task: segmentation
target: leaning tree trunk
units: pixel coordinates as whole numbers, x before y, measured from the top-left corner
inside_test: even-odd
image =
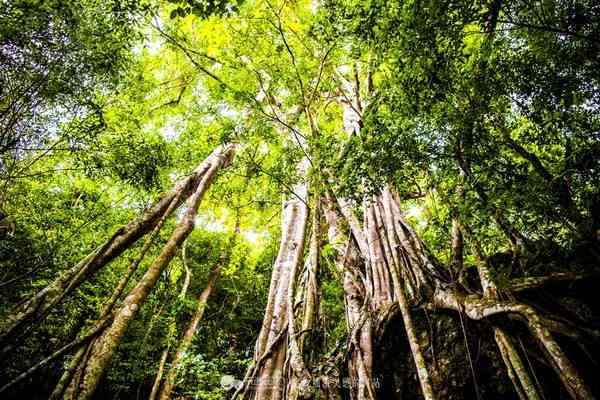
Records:
[[[148,400],[155,400],[159,393],[160,386],[162,381],[166,363],[170,348],[170,336],[168,333],[166,340],[167,344],[160,357],[159,365],[151,391]],[[185,275],[183,285],[178,297],[182,301],[184,300],[190,284],[191,276],[191,271],[187,263],[186,248],[187,241],[183,244],[181,254],[180,252],[182,264],[185,270]]]
[[[205,173],[206,164],[204,163],[199,166],[189,175],[177,183],[172,190],[162,195],[154,205],[135,220],[117,230],[113,236],[74,266],[62,274],[51,283],[11,311],[0,323],[0,347],[16,340],[21,332],[43,319],[63,298],[74,290],[97,271],[128,249],[141,237],[153,230],[161,218],[166,216],[181,204],[197,186]]]
[[[220,169],[224,168],[231,163],[234,152],[234,145],[228,145],[216,149],[196,171],[196,178],[192,180],[192,194],[189,199],[187,211],[158,256],[153,262],[135,287],[130,291],[120,308],[116,311],[112,322],[96,340],[83,357],[82,362],[78,369],[81,373],[76,375],[70,382],[65,393],[65,398],[78,399],[89,399],[93,394],[130,322],[134,318],[152,290],[165,267],[169,264],[178,249],[193,229],[198,207],[204,194]]]
[[[224,264],[220,262],[211,273],[205,288],[198,297],[196,309],[179,343],[175,353],[168,373],[159,395],[159,400],[167,400],[171,398],[171,393],[174,387],[176,379],[180,369],[183,358],[188,349],[197,330],[199,324],[203,316],[207,301],[211,294],[215,284],[220,275],[220,271]],[[163,360],[160,365],[165,365]]]

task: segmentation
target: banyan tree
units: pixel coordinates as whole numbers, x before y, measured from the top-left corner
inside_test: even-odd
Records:
[[[275,400],[326,399],[374,400],[379,399],[593,399],[599,396],[600,316],[596,294],[600,269],[600,8],[592,1],[359,1],[111,1],[109,6],[79,0],[75,2],[3,2],[0,13],[0,134],[0,290],[3,294],[0,310],[0,394],[5,398],[96,399],[107,398]]]

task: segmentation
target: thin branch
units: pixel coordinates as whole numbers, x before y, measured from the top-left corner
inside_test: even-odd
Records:
[[[554,33],[560,34],[572,37],[579,39],[588,41],[595,44],[600,44],[600,40],[597,36],[591,35],[584,35],[574,32],[550,26],[543,26],[531,24],[523,22],[516,22],[513,20],[499,20],[498,22],[514,26],[516,29],[521,28]],[[514,29],[501,29],[505,31],[510,30],[516,30]]]

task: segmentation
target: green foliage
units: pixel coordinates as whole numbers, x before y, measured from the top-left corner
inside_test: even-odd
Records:
[[[104,1],[86,0],[72,2],[20,0],[1,3],[0,11],[0,178],[9,179],[21,159],[35,149],[49,147],[58,140],[61,148],[70,146],[60,134],[60,125],[72,118],[82,118],[98,112],[96,93],[117,87],[132,58],[130,50],[133,44],[140,36],[137,28],[141,13],[148,9],[144,2],[125,0]],[[92,129],[87,135],[92,136],[98,130]]]
[[[169,2],[177,5],[177,8],[173,9],[170,14],[170,18],[173,19],[179,17],[184,17],[191,14],[200,18],[207,18],[212,15],[223,16],[235,13],[243,2],[243,0],[237,0],[233,1],[225,0],[168,0]]]
[[[552,236],[563,245],[570,246],[574,227],[564,220],[575,222],[582,235],[589,235],[598,226],[597,213],[600,191],[590,192],[587,182],[598,182],[597,162],[584,171],[568,167],[576,152],[596,149],[600,127],[598,117],[598,71],[589,68],[597,63],[598,43],[593,36],[600,27],[598,12],[585,1],[574,2],[567,8],[556,2],[512,2],[495,11],[489,5],[451,1],[430,3],[377,1],[373,2],[329,1],[318,22],[321,34],[360,44],[360,52],[376,60],[377,72],[374,76],[380,83],[365,112],[363,133],[353,138],[349,154],[337,168],[344,172],[340,185],[345,194],[376,191],[383,183],[393,182],[403,196],[436,187],[445,203],[461,201],[453,195],[458,180],[459,158],[469,165],[471,176],[466,182],[487,193],[487,199],[468,195],[461,207],[472,226],[489,225],[494,210],[501,209],[517,227],[536,240]],[[532,160],[515,150],[514,142],[538,159],[552,178],[545,178]],[[574,221],[574,208],[588,221]],[[437,227],[448,231],[448,218]]]
[[[487,2],[441,1],[344,0],[279,2],[174,0],[159,2],[78,0],[73,2],[21,0],[0,3],[0,303],[0,314],[32,295],[141,212],[222,143],[238,143],[235,164],[221,173],[204,198],[193,234],[187,240],[187,259],[193,281],[185,297],[179,295],[186,271],[179,257],[170,264],[120,346],[100,398],[142,398],[148,394],[162,351],[175,346],[192,313],[210,272],[219,264],[224,266],[177,382],[176,395],[216,400],[228,396],[219,384],[222,374],[242,378],[253,355],[253,346],[261,326],[273,264],[279,246],[281,199],[291,197],[296,184],[306,181],[359,204],[389,183],[397,190],[406,217],[441,264],[449,265],[452,218],[458,215],[472,233],[465,250],[468,274],[474,275],[475,258],[470,245],[475,238],[492,261],[498,280],[592,263],[578,253],[595,241],[600,227],[600,123],[599,8],[591,1],[504,2],[498,11]],[[12,377],[70,340],[93,321],[142,244],[138,244],[83,285],[25,338],[20,350],[3,364],[0,380]],[[320,295],[320,332],[306,342],[330,349],[345,341],[347,330],[341,281],[330,243],[321,249]],[[506,252],[510,244],[498,221],[499,213],[535,245],[521,271]],[[66,361],[61,359],[26,383],[31,397],[48,394]],[[344,119],[349,100],[343,96],[360,96],[361,128],[350,137]],[[168,221],[129,286],[139,278],[165,242],[182,211]],[[310,158],[309,174],[297,170],[298,162]]]

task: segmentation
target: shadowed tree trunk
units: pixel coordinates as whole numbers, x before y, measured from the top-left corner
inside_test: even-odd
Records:
[[[220,272],[225,263],[223,258],[210,274],[206,285],[198,297],[196,308],[188,325],[183,335],[180,340],[172,360],[169,371],[163,384],[158,398],[161,400],[167,400],[171,398],[171,393],[174,387],[177,376],[181,368],[181,364],[184,357],[190,346],[199,324],[203,316],[206,304],[214,288],[214,286],[220,275]],[[160,382],[158,373],[156,379]],[[161,361],[161,365],[164,365],[164,361]]]

